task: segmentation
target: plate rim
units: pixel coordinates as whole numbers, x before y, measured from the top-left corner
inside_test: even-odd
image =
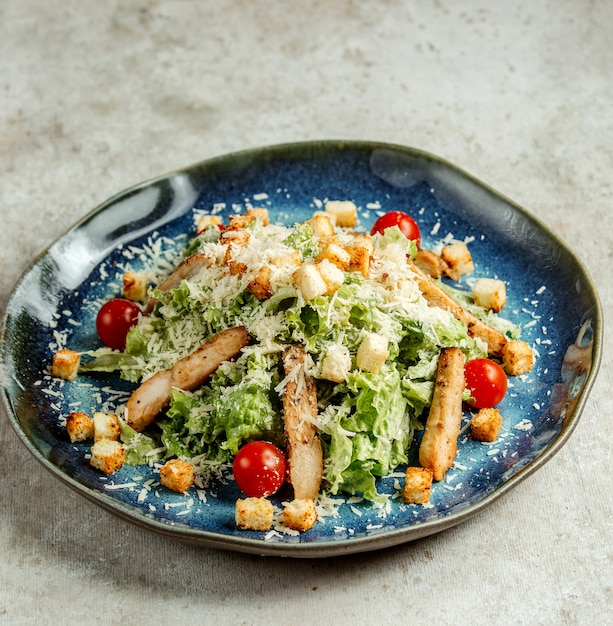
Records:
[[[115,193],[86,213],[51,242],[30,261],[9,293],[4,310],[0,338],[0,367],[3,408],[15,433],[35,459],[64,484],[98,506],[122,519],[172,539],[204,547],[268,556],[297,557],[330,557],[382,549],[424,538],[458,525],[482,511],[547,463],[564,447],[578,424],[597,377],[602,358],[603,326],[602,305],[595,285],[586,266],[568,244],[545,224],[542,220],[514,201],[455,164],[430,152],[399,144],[366,140],[328,139],[273,144],[249,148],[207,158],[140,182]],[[22,429],[12,404],[5,380],[5,352],[11,305],[14,296],[28,275],[55,244],[121,199],[143,189],[196,169],[210,169],[220,164],[245,159],[256,159],[265,153],[282,159],[308,149],[315,150],[319,147],[331,151],[357,150],[362,151],[389,150],[417,157],[451,170],[510,206],[543,232],[573,260],[594,303],[590,316],[593,323],[592,361],[591,367],[573,410],[572,419],[564,421],[558,435],[542,452],[503,483],[480,500],[459,511],[419,523],[413,526],[388,529],[383,533],[324,541],[291,543],[220,534],[211,531],[166,523],[136,513],[129,505],[93,490],[66,473],[48,459]]]

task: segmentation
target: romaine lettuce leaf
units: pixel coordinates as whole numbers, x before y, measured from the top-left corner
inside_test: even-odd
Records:
[[[334,411],[328,411],[325,432],[322,437],[325,452],[325,463],[324,476],[330,493],[335,494],[341,491],[350,494],[361,494],[367,499],[377,502],[385,501],[386,497],[377,492],[376,477],[385,476],[400,464],[407,462],[406,452],[412,438],[415,425],[408,410],[408,403],[403,394],[400,375],[395,364],[385,366],[377,375],[355,370],[350,373],[341,407]]]
[[[208,384],[197,393],[191,393],[173,390],[166,419],[158,420],[162,429],[162,440],[169,450],[180,456],[195,456],[203,454],[211,460],[225,461],[235,454],[243,443],[250,440],[266,438],[282,445],[283,424],[273,389],[277,382],[276,369],[269,358],[247,354],[240,357],[236,362],[226,363],[217,370]]]

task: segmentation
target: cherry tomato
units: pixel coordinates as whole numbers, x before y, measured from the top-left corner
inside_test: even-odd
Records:
[[[136,304],[126,299],[120,298],[116,298],[105,303],[99,311],[96,320],[96,330],[101,341],[107,346],[116,350],[124,350],[125,348],[127,335],[130,329],[135,326],[138,320],[141,310]]]
[[[478,358],[467,362],[465,366],[465,376],[466,386],[469,390],[473,399],[467,402],[477,408],[495,407],[505,396],[507,388],[507,378],[505,373],[501,367],[495,362],[487,358]]]
[[[265,497],[276,493],[285,482],[287,473],[287,461],[284,453],[272,443],[264,441],[255,441],[246,444],[240,448],[233,461],[233,471],[236,482],[240,489],[249,497]]]
[[[385,214],[376,220],[371,230],[371,235],[378,233],[383,234],[386,229],[397,225],[401,231],[408,239],[416,241],[418,248],[421,242],[421,235],[419,227],[417,223],[412,217],[405,213],[398,211],[393,211]]]

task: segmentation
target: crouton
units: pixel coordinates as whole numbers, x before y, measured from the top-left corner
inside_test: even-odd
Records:
[[[120,425],[117,415],[100,412],[94,412],[93,415],[94,439],[96,442],[104,439],[113,440],[119,440],[120,434]]]
[[[324,260],[328,260],[341,270],[348,270],[351,260],[351,255],[342,245],[334,241],[330,241],[324,245],[321,251],[318,255],[315,260],[317,262]]]
[[[351,242],[344,247],[345,251],[349,253],[350,259],[348,270],[352,272],[357,271],[361,272],[364,277],[368,277],[370,266],[370,261],[373,251],[373,244],[371,238],[366,235],[360,235],[355,237]]]
[[[328,215],[319,213],[312,216],[310,220],[307,223],[311,226],[314,236],[319,239],[324,239],[334,237],[336,233],[334,225]]]
[[[388,338],[384,335],[373,333],[368,333],[359,346],[356,357],[356,363],[357,367],[375,374],[380,370],[389,356],[388,343]]]
[[[405,484],[403,492],[403,499],[406,504],[425,504],[429,502],[433,478],[433,472],[430,468],[416,467],[411,466],[406,468],[406,475]]]
[[[532,368],[534,364],[534,355],[531,348],[526,342],[519,340],[509,340],[502,349],[502,366],[506,373],[513,376],[520,375],[529,372]]]
[[[220,216],[214,215],[202,215],[199,219],[197,225],[197,233],[198,235],[202,234],[207,227],[212,226],[218,226],[222,224],[222,220]]]
[[[227,245],[233,244],[237,246],[244,247],[248,244],[251,236],[247,230],[240,228],[232,228],[229,226],[220,234],[220,243]]]
[[[272,295],[272,289],[270,280],[272,273],[271,267],[266,266],[262,266],[258,271],[253,279],[248,283],[247,288],[258,300],[264,300],[268,298]]]
[[[171,490],[179,493],[183,493],[187,492],[194,482],[195,477],[193,465],[185,460],[179,459],[171,459],[164,464],[160,469],[160,480],[162,485]]]
[[[313,212],[312,217],[318,216],[322,215],[327,217],[329,219],[333,226],[336,226],[336,217],[334,214],[330,213],[326,213],[325,210],[323,211],[320,210],[318,211]]]
[[[248,269],[247,265],[241,262],[236,261],[231,258],[231,252],[228,254],[229,247],[226,254],[225,262],[229,269],[231,275],[236,276],[242,276]]]
[[[341,270],[329,260],[325,259],[316,263],[315,266],[320,274],[326,285],[326,290],[324,294],[328,296],[332,295],[340,288],[344,281],[345,276],[343,271]]]
[[[322,363],[320,375],[323,379],[339,383],[345,381],[352,366],[352,361],[351,356],[347,347],[341,344],[332,344],[325,353]]]
[[[270,222],[269,221],[269,216],[268,209],[264,208],[249,208],[246,212],[247,216],[252,218],[259,219],[262,221],[263,226],[268,226]]]
[[[108,475],[121,468],[124,462],[125,454],[124,448],[121,442],[109,439],[103,439],[94,443],[91,448],[91,452],[90,465]]]
[[[357,206],[351,201],[328,201],[325,205],[325,212],[335,216],[337,226],[342,227],[348,227],[355,226],[357,219]]]
[[[87,414],[83,412],[71,412],[66,419],[66,427],[71,443],[94,439],[94,423],[91,417]]]
[[[305,263],[300,266],[292,275],[294,283],[301,292],[306,301],[311,300],[316,297],[325,294],[328,288],[323,278],[315,265]]]
[[[244,530],[266,531],[271,527],[273,519],[274,508],[271,502],[265,498],[261,497],[249,497],[244,499],[237,499],[235,507],[235,520],[238,527]]]
[[[494,442],[498,436],[502,423],[502,417],[500,411],[495,408],[481,408],[471,421],[471,438],[478,441],[487,442]]]
[[[315,523],[318,517],[314,500],[310,499],[295,499],[290,502],[286,503],[284,508],[283,515],[284,523],[288,528],[302,532],[309,530]]]
[[[436,279],[440,278],[447,271],[447,264],[443,259],[431,250],[420,249],[417,254],[414,260],[415,265],[416,265],[429,276]]]
[[[274,253],[269,256],[269,262],[273,267],[287,269],[296,268],[300,266],[302,259],[301,254],[297,249],[290,252],[278,253]]]
[[[224,263],[229,267],[231,275],[243,275],[248,269],[246,264],[236,260],[236,258],[246,246],[250,238],[250,233],[244,230],[235,230],[231,231],[225,230],[220,239],[221,243],[226,245],[224,256]]]
[[[256,215],[246,213],[241,215],[231,215],[229,219],[229,223],[227,227],[224,231],[224,233],[239,231],[244,229],[250,224],[256,221]]]
[[[443,247],[441,253],[441,257],[446,264],[444,271],[451,279],[457,281],[462,276],[471,273],[474,268],[472,257],[465,243],[461,242],[457,242]]]
[[[66,349],[62,349],[54,353],[52,365],[52,374],[56,377],[71,381],[76,379],[80,363],[80,354],[74,350]]]
[[[506,290],[505,283],[501,280],[489,278],[481,278],[477,280],[472,289],[472,295],[475,303],[480,306],[498,313],[506,305]]]
[[[147,296],[148,283],[145,273],[129,270],[124,273],[122,281],[123,285],[122,290],[124,297],[132,301],[138,302],[142,302],[146,300]]]

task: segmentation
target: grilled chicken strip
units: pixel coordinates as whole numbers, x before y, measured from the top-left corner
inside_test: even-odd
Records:
[[[409,261],[418,278],[420,290],[430,305],[439,307],[449,312],[457,319],[466,324],[469,335],[474,338],[480,338],[488,344],[488,354],[501,357],[507,339],[502,333],[492,328],[460,305],[442,289],[421,269],[416,265]]]
[[[289,466],[289,480],[293,486],[296,500],[315,499],[319,494],[323,470],[323,454],[316,427],[312,420],[317,417],[317,403],[315,381],[305,370],[308,356],[302,346],[294,345],[287,348],[283,355],[283,364],[286,376],[290,377],[285,388],[283,399],[284,420]]]
[[[177,362],[172,368],[158,372],[146,380],[133,392],[126,405],[126,420],[131,427],[140,432],[153,421],[160,411],[168,405],[173,387],[188,392],[201,386],[220,364],[236,356],[249,340],[248,334],[245,328],[241,326],[226,330],[218,334],[191,353]]]
[[[194,253],[182,261],[177,267],[174,272],[158,285],[159,290],[164,291],[178,287],[183,280],[187,280],[193,276],[201,269],[205,267],[210,267],[214,262],[212,258],[202,253]],[[152,297],[147,303],[144,310],[144,314],[149,314],[153,309],[156,299]]]
[[[462,397],[465,384],[464,373],[465,355],[459,348],[451,347],[442,349],[439,359],[431,407],[426,422],[424,434],[419,449],[419,461],[421,466],[432,470],[434,481],[440,481],[453,463],[457,452],[457,441],[461,427],[462,411]]]

